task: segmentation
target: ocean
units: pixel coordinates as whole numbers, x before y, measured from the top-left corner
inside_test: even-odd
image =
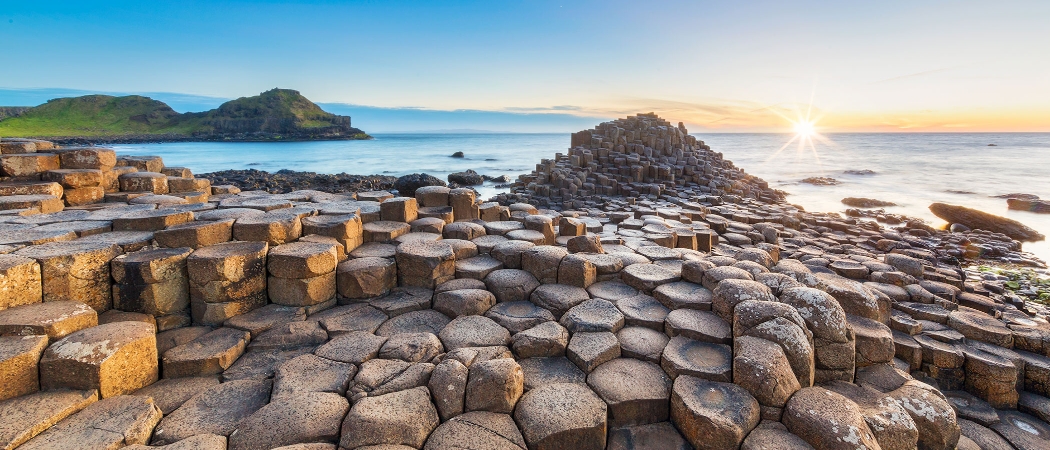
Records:
[[[1005,200],[993,196],[1010,193],[1027,193],[1050,199],[1050,133],[857,133],[829,134],[800,147],[790,134],[751,134],[693,133],[742,169],[789,193],[788,201],[811,211],[840,212],[848,208],[840,202],[844,197],[866,197],[898,203],[885,211],[925,219],[936,227],[944,224],[926,209],[933,201],[958,204],[1009,217],[1050,235],[1050,215],[1008,210]],[[119,154],[154,155],[163,157],[167,165],[188,167],[196,173],[252,168],[272,172],[283,169],[329,173],[401,175],[423,171],[443,179],[450,173],[471,169],[488,176],[509,175],[512,179],[535,168],[536,163],[568,149],[569,134],[377,134],[374,140],[264,143],[179,143],[115,145]],[[1050,261],[1050,243],[1025,243],[1022,247],[1045,261]],[[799,181],[813,176],[833,177],[842,183],[834,186],[813,186]],[[499,192],[492,182],[477,189],[484,199]],[[847,171],[872,170],[870,175],[850,175]],[[465,158],[450,158],[450,154],[462,150]]]

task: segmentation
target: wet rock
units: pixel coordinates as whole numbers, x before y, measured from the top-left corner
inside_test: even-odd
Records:
[[[470,186],[481,185],[484,181],[481,175],[473,170],[468,169],[467,171],[450,173],[447,178],[450,183],[454,183],[463,186]]]
[[[938,203],[932,203],[929,208],[933,214],[950,223],[959,223],[973,229],[980,229],[1003,234],[1020,241],[1035,241],[1044,240],[1045,236],[1037,231],[1017,221],[961,206]]]

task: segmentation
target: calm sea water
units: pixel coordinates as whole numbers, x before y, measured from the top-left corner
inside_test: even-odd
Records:
[[[1050,236],[1050,215],[1007,210],[1006,201],[992,196],[1009,193],[1031,193],[1050,199],[1050,133],[897,133],[829,134],[827,140],[800,149],[796,143],[783,147],[793,136],[784,134],[697,134],[699,138],[750,173],[765,179],[775,187],[790,192],[789,200],[811,211],[843,211],[846,207],[839,201],[846,196],[866,197],[895,202],[901,206],[886,208],[890,212],[922,218],[937,226],[944,223],[931,214],[926,207],[933,202],[960,204],[1016,219]],[[115,146],[120,154],[149,154],[163,156],[167,165],[188,167],[196,173],[251,168],[273,172],[282,169],[324,173],[383,174],[396,176],[418,172],[426,172],[444,179],[449,173],[469,169],[491,176],[508,175],[512,177],[531,171],[539,160],[565,151],[569,143],[568,134],[380,134],[372,141],[342,141],[270,143],[177,143],[122,145]],[[810,176],[831,176],[843,183],[836,186],[814,186],[798,182]],[[1050,242],[1026,243],[1023,248],[1050,262]],[[498,192],[492,182],[478,190],[485,198]],[[872,170],[875,175],[848,175],[845,170]],[[455,151],[463,151],[466,158],[449,158]]]

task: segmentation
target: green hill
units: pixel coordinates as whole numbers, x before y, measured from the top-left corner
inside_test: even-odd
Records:
[[[15,116],[0,120],[0,137],[30,137],[73,140],[114,141],[157,140],[281,140],[358,139],[369,138],[364,132],[351,126],[349,117],[329,114],[295,90],[273,89],[257,96],[241,98],[224,103],[219,108],[205,112],[179,114],[163,102],[136,95],[119,97],[99,95],[55,99]]]

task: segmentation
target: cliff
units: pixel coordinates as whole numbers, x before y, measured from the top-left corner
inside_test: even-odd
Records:
[[[336,115],[326,112],[295,90],[273,89],[256,96],[239,98],[222,104],[219,108],[205,112],[179,114],[163,102],[136,95],[118,97],[99,95],[54,99],[42,105],[23,111],[19,115],[0,120],[0,137],[37,137],[65,143],[83,143],[165,141],[215,141],[320,140],[365,139],[370,138],[362,130],[352,127],[350,117]]]

